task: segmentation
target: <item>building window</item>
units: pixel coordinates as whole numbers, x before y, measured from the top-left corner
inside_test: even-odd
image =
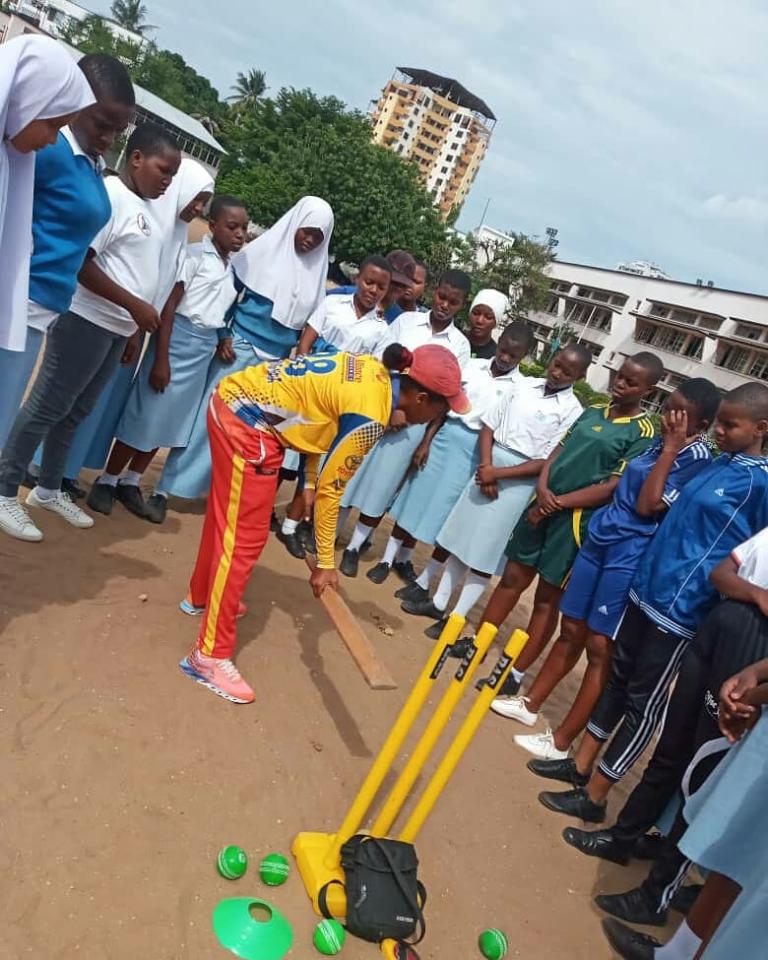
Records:
[[[442,186],[443,182],[444,182],[442,178],[438,178],[435,182],[435,186],[438,187]]]
[[[759,327],[741,323],[736,326],[735,335],[746,339],[755,340],[760,340],[763,333],[763,329]]]
[[[724,368],[734,372],[743,373],[749,368],[751,359],[753,355],[751,351],[739,347],[729,346],[723,354],[719,365]]]
[[[546,312],[552,315],[557,315],[559,307],[559,298],[555,295],[551,295],[545,307]]]
[[[703,338],[699,337],[690,337],[690,338],[683,352],[685,356],[694,359],[701,360],[703,348]]]
[[[409,120],[408,122],[408,126],[409,128],[413,128],[414,126],[414,122],[413,120]]]
[[[697,325],[704,329],[711,331],[716,331],[720,329],[722,322],[721,318],[703,315],[699,315]]]
[[[454,158],[455,157],[451,154],[450,154],[446,156],[446,161],[450,163],[453,162]]]
[[[768,354],[758,353],[754,353],[754,358],[749,370],[749,375],[759,379],[768,381]]]

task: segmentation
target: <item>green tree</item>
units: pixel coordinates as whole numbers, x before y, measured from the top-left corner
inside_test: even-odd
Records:
[[[231,102],[239,109],[252,109],[263,96],[267,89],[266,75],[262,70],[250,69],[247,74],[239,72],[235,82],[232,87],[233,94],[227,98]]]
[[[493,288],[509,294],[512,317],[525,319],[532,312],[542,309],[547,300],[550,282],[545,269],[552,260],[552,250],[551,246],[527,235],[510,231],[511,243],[493,240],[481,240],[474,234],[469,234],[462,238],[454,238],[453,243],[443,247],[441,252],[444,265],[451,264],[472,274],[473,284],[472,294],[483,288]]]
[[[157,29],[154,25],[146,23],[147,10],[146,5],[140,0],[113,0],[111,7],[111,15],[115,22],[126,29],[143,36],[147,32]]]
[[[107,21],[96,15],[89,15],[81,21],[71,17],[62,32],[62,39],[84,53],[102,53],[116,57],[124,63],[132,74],[135,73],[145,54],[140,44],[119,37],[111,30]]]
[[[358,112],[349,110],[337,97],[319,97],[310,90],[281,89],[276,97],[258,101],[253,109],[224,125],[224,142],[230,154],[223,162],[219,180],[220,190],[241,196],[255,221],[268,227],[303,195],[314,194],[327,199],[334,211],[336,224],[331,247],[338,260],[358,262],[367,254],[403,247],[424,258],[446,238],[446,228],[431,197],[420,182],[415,165],[372,142],[369,119]]]

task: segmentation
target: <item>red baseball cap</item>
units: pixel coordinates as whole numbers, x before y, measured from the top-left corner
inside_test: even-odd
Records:
[[[471,404],[462,387],[461,369],[455,356],[447,349],[436,344],[428,344],[415,348],[410,354],[410,362],[401,372],[406,374],[423,387],[445,398],[451,410],[459,414],[464,414],[470,412]]]

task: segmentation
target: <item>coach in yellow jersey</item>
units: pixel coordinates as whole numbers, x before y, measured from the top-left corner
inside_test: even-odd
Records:
[[[334,565],[334,544],[339,501],[346,485],[366,455],[383,433],[394,410],[401,410],[409,424],[426,423],[444,415],[449,407],[458,413],[468,412],[469,402],[461,387],[460,366],[452,353],[437,344],[424,345],[411,352],[397,343],[387,347],[382,360],[348,353],[321,354],[255,365],[224,378],[213,393],[207,416],[213,468],[210,492],[200,546],[188,596],[180,606],[186,613],[202,615],[202,625],[195,648],[179,663],[184,673],[235,704],[253,702],[254,694],[231,660],[236,645],[236,618],[242,610],[241,596],[268,536],[280,468],[286,447],[307,455],[306,490],[315,492],[315,526],[319,561],[309,580],[316,596],[339,585]]]

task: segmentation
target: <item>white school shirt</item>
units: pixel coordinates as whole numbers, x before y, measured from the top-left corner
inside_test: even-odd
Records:
[[[483,415],[493,410],[503,397],[507,395],[518,380],[524,378],[517,367],[505,374],[494,378],[491,373],[492,359],[472,358],[462,370],[462,386],[471,404],[470,412],[461,415],[449,410],[448,417],[461,420],[468,428],[479,432],[483,424]]]
[[[764,589],[768,589],[768,526],[754,536],[737,547],[732,552],[732,556],[738,566],[738,575],[752,584]]]
[[[96,253],[95,262],[114,282],[148,303],[153,303],[156,297],[160,276],[163,241],[162,231],[152,209],[152,201],[143,199],[126,187],[119,177],[110,177],[104,182],[112,204],[112,214],[108,222],[91,242],[90,247]],[[72,311],[98,326],[118,335],[130,337],[138,328],[128,311],[97,295],[79,284],[71,305]]]
[[[57,311],[51,310],[36,303],[30,299],[28,303],[27,326],[45,334],[59,314]],[[102,157],[94,158],[85,153],[68,124],[60,130],[68,143],[74,156],[82,156],[86,158],[96,171],[103,174],[105,167],[105,162]]]
[[[400,343],[411,351],[420,346],[431,343],[445,347],[455,355],[461,368],[465,367],[471,357],[471,348],[468,340],[452,321],[442,332],[434,333],[430,320],[430,312],[402,312],[389,327],[386,339],[380,346],[376,356],[381,356],[386,346],[392,343]]]
[[[216,249],[210,236],[205,236],[201,242],[189,245],[186,249],[186,254],[181,278],[185,285],[184,294],[177,311],[197,327],[205,329],[217,329],[224,326],[226,315],[237,296],[233,273],[229,261],[225,262]]]
[[[326,297],[325,303],[319,305],[308,321],[309,325],[328,343],[342,351],[358,355],[367,354],[375,354],[388,335],[389,328],[383,317],[379,316],[376,308],[358,318],[354,302],[354,294],[339,294]]]
[[[483,423],[493,429],[495,442],[530,459],[546,459],[567,431],[584,411],[571,386],[549,396],[545,395],[546,379],[521,376],[496,406],[483,417]]]

